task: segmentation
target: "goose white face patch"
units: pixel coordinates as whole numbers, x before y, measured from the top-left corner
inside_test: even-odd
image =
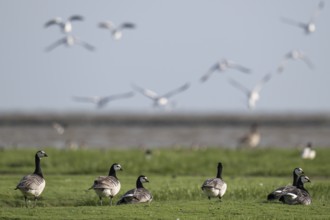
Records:
[[[148,178],[146,177],[141,177],[140,180],[142,183],[147,182],[148,182]]]
[[[295,174],[299,176],[299,175],[303,174],[303,170],[300,168],[296,168],[295,170]]]
[[[117,171],[122,169],[121,165],[119,164],[118,164],[114,166],[114,169]]]
[[[305,176],[304,175],[301,179],[303,183],[310,182],[310,181],[309,177]]]
[[[47,154],[46,155],[45,151],[41,150],[42,151],[38,151],[37,154],[39,158],[45,157]]]

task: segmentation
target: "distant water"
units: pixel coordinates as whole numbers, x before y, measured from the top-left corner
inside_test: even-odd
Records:
[[[307,142],[312,142],[315,147],[330,147],[330,121],[328,116],[302,116],[298,117],[284,116],[264,116],[260,117],[228,116],[157,116],[150,117],[142,116],[73,116],[69,115],[63,116],[46,115],[42,116],[7,116],[0,117],[0,146],[5,148],[12,147],[40,147],[47,146],[59,148],[132,148],[181,147],[202,147],[209,146],[214,147],[233,148],[237,146],[238,140],[241,136],[247,133],[252,123],[258,123],[261,136],[260,148],[274,147],[289,148],[297,148],[305,146]],[[51,126],[55,122],[65,125],[65,132],[60,134]]]

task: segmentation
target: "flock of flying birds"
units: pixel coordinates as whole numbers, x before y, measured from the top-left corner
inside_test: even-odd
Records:
[[[170,100],[173,96],[185,91],[190,87],[191,83],[185,83],[185,84],[162,95],[150,89],[144,88],[134,84],[130,86],[134,90],[126,93],[104,96],[94,96],[80,97],[82,96],[73,97],[73,100],[79,102],[93,103],[98,109],[105,107],[110,102],[119,99],[129,98],[133,96],[135,91],[152,100],[153,104],[153,107],[168,110],[174,109],[176,103]],[[88,50],[93,51],[95,47],[72,34],[72,27],[74,22],[84,20],[83,16],[78,15],[74,15],[65,20],[59,17],[53,19],[45,23],[45,27],[49,28],[56,25],[60,27],[61,31],[64,36],[57,41],[46,47],[45,51],[51,51],[61,45],[65,45],[69,47],[76,45],[82,46]],[[275,75],[271,73],[267,73],[260,81],[256,83],[254,87],[250,88],[231,78],[228,78],[228,82],[234,87],[242,92],[246,96],[247,102],[247,107],[252,110],[256,107],[256,103],[260,98],[260,93],[265,84]],[[200,81],[201,83],[205,83],[214,73],[218,72],[223,73],[231,69],[247,74],[251,73],[250,69],[231,60],[225,59],[221,59],[221,60],[212,65],[206,73],[201,76]],[[284,55],[282,62],[279,65],[276,71],[277,74],[282,73],[285,69],[289,62],[297,60],[303,61],[309,68],[313,69],[314,65],[308,56],[301,49],[294,49]],[[301,22],[286,18],[281,19],[284,23],[295,26],[304,30],[305,34],[309,35],[316,31],[316,19],[320,12],[324,7],[324,3],[322,0],[308,22]],[[119,40],[122,38],[124,29],[133,29],[137,26],[134,23],[128,22],[123,23],[117,26],[111,21],[103,21],[98,24],[98,27],[110,31],[111,35],[114,40]]]

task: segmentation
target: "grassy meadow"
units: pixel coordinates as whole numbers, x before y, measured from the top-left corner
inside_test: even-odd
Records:
[[[154,149],[150,159],[146,158],[143,150],[138,149],[112,150],[97,149],[69,150],[63,150],[52,148],[44,149],[50,157],[42,159],[41,163],[46,182],[46,188],[37,203],[37,207],[25,208],[23,196],[15,187],[22,176],[34,172],[34,155],[37,149],[1,149],[0,154],[0,219],[152,219],[321,219],[329,219],[330,189],[330,165],[328,161],[330,154],[330,149],[317,149],[317,157],[313,160],[302,160],[297,149],[276,149],[236,150],[213,148],[198,149],[168,148]],[[99,206],[99,199],[92,190],[87,190],[92,184],[95,177],[107,174],[112,163],[119,162],[125,170],[117,173],[122,185],[121,191],[114,199],[115,203],[123,193],[134,187],[137,176],[141,174],[148,176],[150,182],[143,185],[152,192],[154,199],[151,204],[144,204],[115,206],[109,207],[107,199],[104,199],[103,206]],[[280,186],[291,184],[292,180],[292,170],[296,167],[302,167],[313,183],[305,185],[313,199],[311,206],[291,206],[282,204],[278,202],[267,202],[266,197],[269,192]],[[224,164],[223,177],[229,186],[222,200],[215,199],[209,200],[201,191],[200,186],[206,178],[215,177],[217,164],[220,160]]]

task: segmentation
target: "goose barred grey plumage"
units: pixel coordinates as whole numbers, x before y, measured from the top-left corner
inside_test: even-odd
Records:
[[[206,180],[201,187],[201,188],[203,191],[208,197],[208,199],[211,199],[211,197],[217,197],[220,199],[222,198],[225,193],[227,188],[227,184],[225,182],[222,178],[222,171],[223,167],[221,162],[219,162],[218,165],[217,169],[217,173],[216,178],[211,178]]]
[[[104,197],[109,197],[110,201],[109,202],[111,206],[112,204],[112,200],[115,195],[117,195],[120,190],[121,186],[120,182],[117,177],[116,175],[116,171],[121,170],[123,170],[120,164],[116,163],[114,163],[110,168],[108,176],[99,176],[96,180],[95,179],[93,185],[88,189],[94,189],[95,193],[99,196],[101,206],[103,204],[102,199]]]
[[[288,191],[291,190],[297,186],[298,180],[300,176],[304,174],[304,170],[303,172],[302,168],[295,168],[293,171],[293,181],[292,185],[284,186],[280,187],[276,189],[267,196],[267,200],[270,201],[276,200],[280,199],[281,196]]]
[[[306,176],[303,175],[298,178],[297,186],[292,188],[284,193],[280,198],[279,200],[286,204],[293,205],[299,204],[306,205],[310,205],[312,201],[311,197],[309,193],[304,187],[304,183],[311,182],[309,178]]]
[[[132,189],[126,192],[117,203],[117,205],[125,204],[142,203],[148,202],[149,203],[152,201],[153,197],[151,193],[146,189],[144,188],[143,183],[148,182],[149,182],[148,178],[146,176],[142,175],[140,175],[137,179],[136,184],[136,188],[134,189]]]
[[[44,178],[43,175],[40,164],[40,159],[43,157],[48,157],[48,156],[44,151],[40,150],[35,155],[35,170],[32,174],[24,176],[20,181],[16,187],[15,190],[19,189],[22,193],[24,197],[26,207],[28,207],[27,202],[28,197],[34,197],[35,205],[36,205],[37,198],[40,196],[44,189],[46,183]]]

